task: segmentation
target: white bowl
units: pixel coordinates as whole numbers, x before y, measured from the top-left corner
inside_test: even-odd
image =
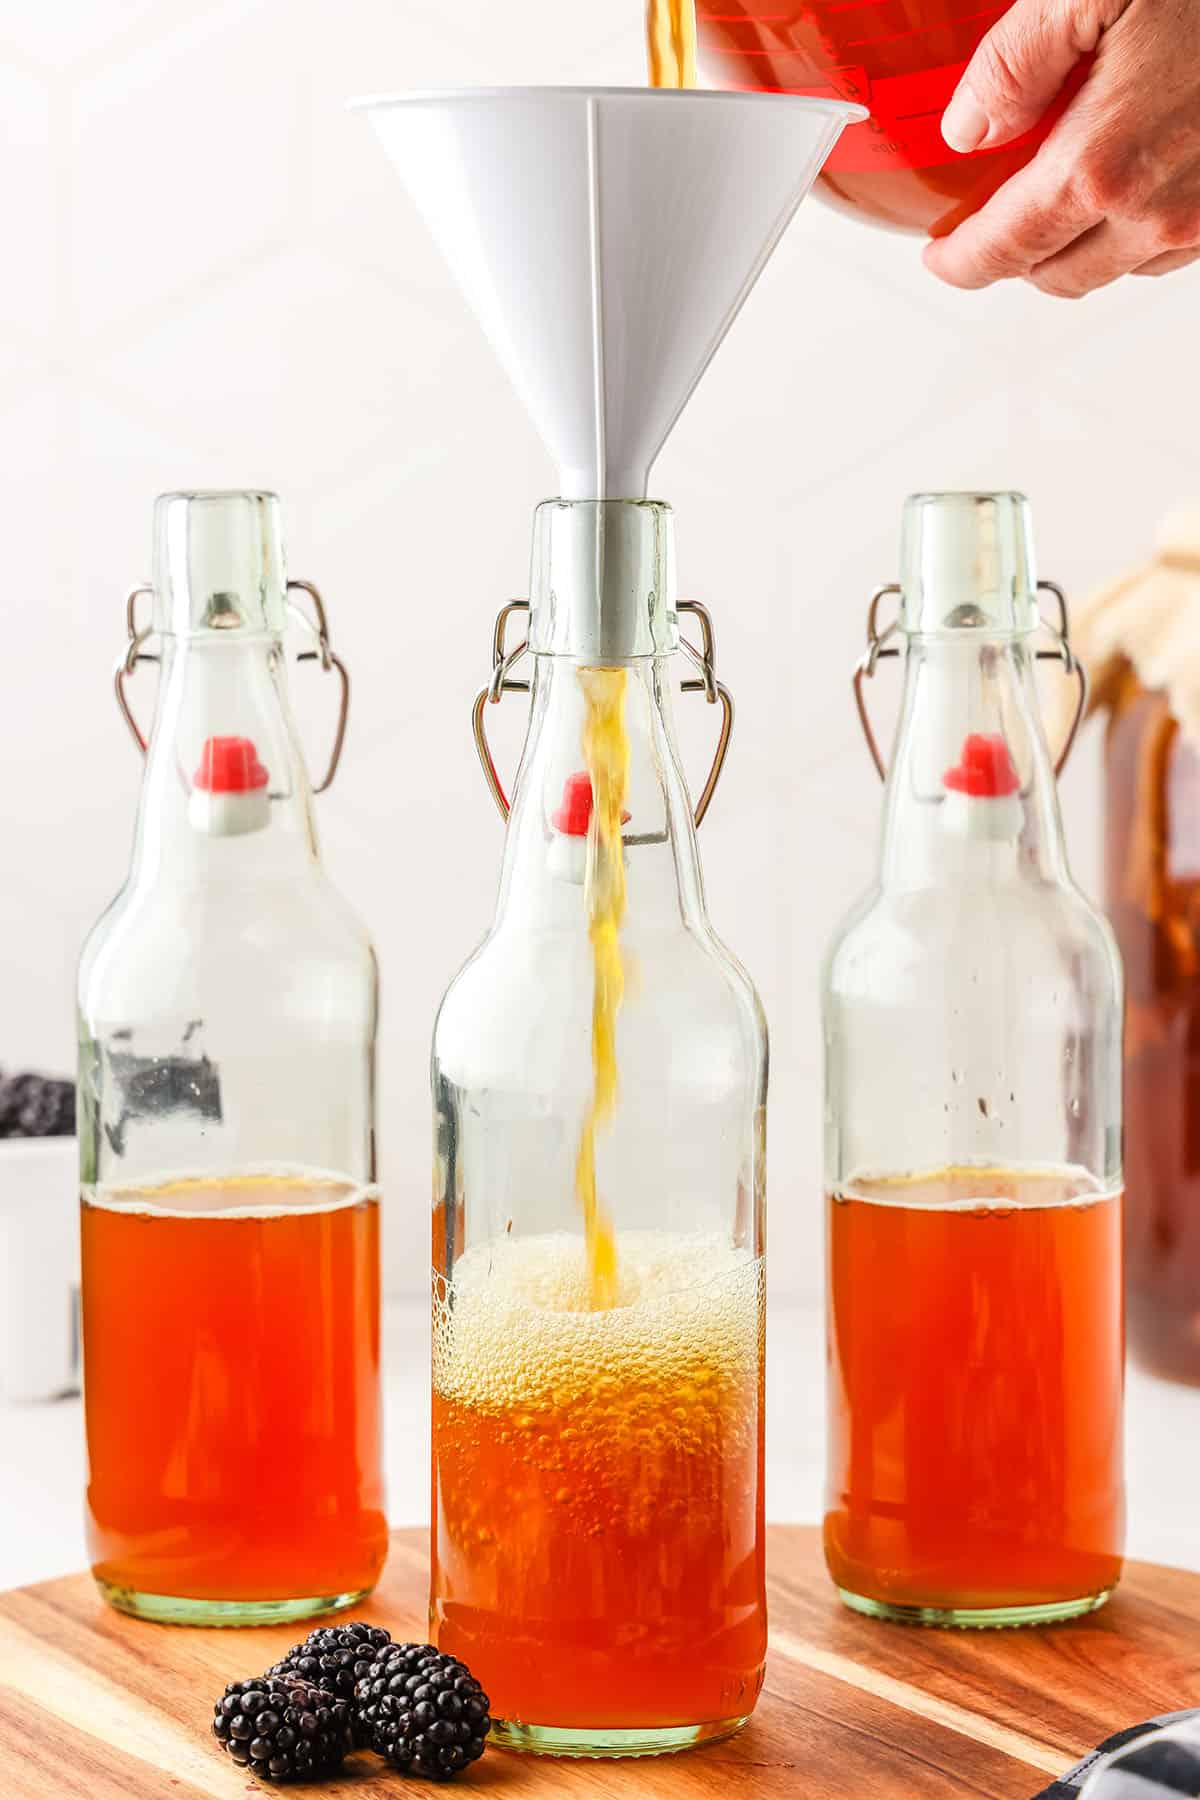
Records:
[[[78,1391],[80,1375],[79,1332],[79,1255],[78,1146],[75,1137],[0,1140],[0,1392],[11,1401],[44,1401]]]

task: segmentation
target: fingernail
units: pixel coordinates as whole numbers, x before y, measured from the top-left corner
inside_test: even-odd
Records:
[[[956,91],[942,119],[941,130],[945,142],[955,151],[964,154],[976,149],[987,135],[989,119],[965,82]]]

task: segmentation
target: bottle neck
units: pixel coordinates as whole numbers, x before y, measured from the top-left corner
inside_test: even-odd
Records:
[[[164,637],[158,702],[147,755],[131,872],[132,886],[167,876],[181,885],[218,879],[236,884],[276,877],[292,880],[320,868],[310,789],[288,701],[282,639],[273,633],[228,636],[217,632]],[[229,765],[240,759],[214,747],[214,739],[246,741],[254,750],[239,753],[249,772],[229,776]]]
[[[535,661],[530,723],[516,783],[507,834],[495,930],[581,928],[586,922],[583,899],[586,838],[567,835],[555,826],[569,778],[584,771],[585,699],[577,661],[566,656],[537,655]],[[692,812],[675,736],[670,689],[671,657],[641,658],[626,665],[624,724],[630,758],[623,834],[627,877],[626,938],[676,925],[707,930],[707,915]]]
[[[1065,882],[1069,878],[1054,771],[1043,729],[1034,673],[1033,639],[1024,635],[998,637],[965,630],[940,636],[909,637],[902,711],[887,786],[880,881],[885,890],[942,886],[949,880],[990,884],[1006,881]]]

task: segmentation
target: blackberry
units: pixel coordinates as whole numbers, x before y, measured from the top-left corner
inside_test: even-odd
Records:
[[[391,1645],[373,1662],[355,1690],[359,1729],[372,1749],[397,1768],[434,1780],[448,1780],[482,1755],[491,1725],[488,1697],[465,1665],[427,1644]]]
[[[29,1073],[22,1073],[0,1079],[0,1138],[41,1138],[69,1136],[75,1132],[75,1088],[73,1082]]]
[[[318,1628],[268,1671],[270,1676],[296,1677],[349,1704],[353,1701],[358,1683],[391,1643],[390,1632],[361,1622],[352,1622],[347,1625]],[[351,1705],[351,1723],[355,1744],[363,1746],[369,1738],[360,1726],[356,1709]]]
[[[349,1704],[292,1677],[267,1676],[230,1684],[214,1709],[213,1733],[234,1762],[262,1780],[280,1782],[316,1779],[339,1769],[351,1741]]]

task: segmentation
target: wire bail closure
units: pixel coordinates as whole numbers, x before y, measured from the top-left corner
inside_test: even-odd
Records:
[[[499,703],[505,693],[530,693],[530,681],[514,678],[512,672],[523,657],[530,653],[528,634],[510,651],[506,641],[508,622],[515,613],[531,614],[531,602],[525,598],[506,602],[497,616],[493,637],[493,668],[490,682],[477,696],[472,709],[473,736],[485,779],[502,818],[507,822],[511,809],[486,736],[485,708]],[[714,759],[694,812],[694,823],[698,829],[707,814],[726,762],[735,716],[733,697],[716,675],[715,636],[710,613],[699,601],[679,601],[676,611],[693,615],[700,623],[701,649],[681,638],[680,647],[699,673],[680,684],[683,693],[703,692],[709,705],[721,704],[722,720]]]
[[[902,595],[900,584],[890,583],[876,589],[871,598],[867,623],[867,649],[854,670],[853,690],[860,721],[867,745],[881,781],[887,781],[887,770],[871,723],[866,701],[865,682],[874,677],[880,660],[898,657],[902,652],[890,643],[901,631],[899,615],[880,633],[878,622],[879,606],[886,597]],[[1070,756],[1087,707],[1088,685],[1086,671],[1075,655],[1070,640],[1068,604],[1064,590],[1054,582],[1042,580],[1037,583],[1038,591],[1052,594],[1057,602],[1059,619],[1057,628],[1043,619],[1042,624],[1056,641],[1056,648],[1034,652],[1037,660],[1061,661],[1066,676],[1078,682],[1078,702],[1069,733],[1054,769],[1055,779],[1060,777]]]
[[[315,794],[324,793],[332,784],[339,767],[345,743],[350,699],[350,679],[347,667],[331,646],[324,602],[316,585],[297,579],[287,581],[287,594],[304,593],[312,602],[315,619],[289,597],[286,604],[288,613],[316,639],[317,648],[299,653],[297,662],[319,661],[323,673],[337,673],[340,684],[339,713],[331,752],[324,777],[311,791]],[[145,597],[153,598],[154,590],[149,584],[141,584],[130,590],[125,600],[127,647],[114,667],[114,690],[121,714],[140,752],[145,755],[148,749],[148,740],[139,725],[129,700],[126,684],[140,663],[161,663],[161,656],[143,648],[155,634],[153,625],[139,629],[137,621],[138,602]]]
[[[138,601],[144,597],[153,598],[153,588],[145,584],[133,587],[127,594],[125,606],[128,647],[118,659],[114,669],[114,687],[116,699],[123,718],[141,753],[145,755],[148,749],[148,741],[140,729],[126,693],[126,683],[139,664],[145,662],[160,663],[160,655],[145,651],[143,647],[154,634],[151,626],[139,631],[136,615]]]

